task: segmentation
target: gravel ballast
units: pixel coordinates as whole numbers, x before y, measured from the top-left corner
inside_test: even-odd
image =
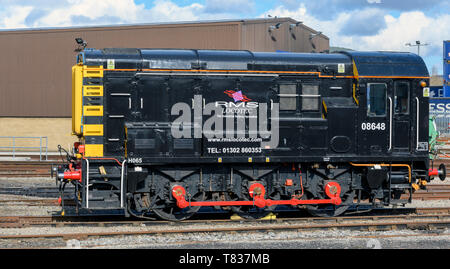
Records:
[[[122,249],[129,248],[196,249],[200,248],[213,249],[239,249],[252,248],[273,249],[306,248],[310,249],[323,248],[355,249],[362,248],[403,248],[407,249],[426,248],[450,248],[450,230],[436,230],[430,231],[416,230],[399,230],[379,232],[370,232],[328,229],[319,231],[275,232],[229,233],[207,233],[173,234],[163,235],[159,234],[149,235],[96,238],[90,238],[82,240],[74,240],[69,238],[5,240],[0,240],[0,248],[117,248]],[[0,235],[37,234],[67,234],[72,233],[95,232],[144,231],[150,229],[154,230],[161,229],[177,229],[177,225],[170,225],[158,226],[152,225],[151,227],[141,226],[89,227],[46,227],[4,228],[0,229]],[[47,205],[31,206],[7,203],[0,205],[0,215],[5,216],[21,215],[28,216],[55,215],[61,211],[60,207]],[[0,179],[0,188],[11,187],[56,187],[54,179],[47,178],[25,179]],[[421,201],[417,200],[406,207],[450,207],[450,200],[441,200]],[[40,197],[0,194],[0,200],[33,199],[42,199]],[[443,181],[435,180],[429,184],[450,184],[450,180]],[[252,225],[248,224],[224,224],[228,227],[235,225]],[[194,228],[204,227],[200,225]]]

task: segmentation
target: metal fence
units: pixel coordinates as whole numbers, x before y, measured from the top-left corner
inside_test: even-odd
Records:
[[[440,135],[449,136],[450,134],[449,123],[450,125],[450,98],[446,97],[441,97],[437,98],[429,98],[429,109],[430,117],[434,118],[436,124],[436,128],[438,132],[439,130]]]
[[[450,117],[435,117],[436,128],[440,135],[442,135],[449,136],[450,134]]]
[[[40,137],[30,137],[10,136],[0,136],[0,140],[6,139],[10,141],[9,146],[0,146],[0,150],[6,149],[6,152],[12,154],[14,159],[17,155],[23,155],[27,154],[21,150],[32,150],[39,149],[39,160],[43,160],[44,155],[46,160],[48,160],[48,137],[44,136]],[[32,144],[35,140],[37,144],[37,140],[39,140],[39,146],[18,146],[17,143],[22,144],[26,143],[27,144]],[[43,143],[45,139],[45,145]]]

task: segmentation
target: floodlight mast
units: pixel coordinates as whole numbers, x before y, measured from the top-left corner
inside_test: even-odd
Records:
[[[85,49],[87,45],[87,41],[86,43],[81,37],[76,37],[78,38],[75,38],[76,43],[79,45],[78,49],[76,49],[76,51],[80,51]]]
[[[427,46],[430,44],[426,43],[421,43],[421,41],[416,41],[415,44],[407,43],[406,42],[405,46],[409,46],[412,47],[417,46],[417,53],[420,57],[420,47],[423,46]]]

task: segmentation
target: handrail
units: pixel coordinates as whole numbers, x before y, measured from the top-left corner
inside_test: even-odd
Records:
[[[398,167],[407,167],[408,169],[408,175],[409,183],[411,183],[412,175],[412,173],[411,166],[407,164],[389,164],[379,163],[381,164],[376,163],[362,164],[350,162],[350,163],[352,166],[361,167],[370,166],[374,166],[379,165],[377,166],[382,166],[387,167],[385,166]]]
[[[14,159],[15,158],[17,153],[16,154],[16,149],[39,149],[39,155],[40,159],[38,160],[42,161],[43,159],[43,150],[45,147],[45,160],[48,160],[48,137],[46,136],[33,137],[17,136],[0,136],[0,139],[12,139],[12,146],[0,146],[0,149],[12,149],[12,154]],[[39,139],[39,146],[32,147],[24,146],[16,146],[16,139]],[[43,139],[45,139],[45,146],[43,146]]]
[[[393,118],[392,113],[393,115],[393,105],[392,98],[390,97],[388,97],[390,102],[390,121],[389,125],[390,123],[389,138],[389,147],[388,151],[391,151],[392,147],[392,131],[393,123],[392,125]]]
[[[416,151],[420,150],[419,149],[419,113],[420,109],[419,104],[419,100],[417,96],[416,99],[415,97],[417,106],[416,111]]]
[[[120,194],[120,207],[123,208],[124,208],[124,177],[125,165],[126,161],[125,159],[122,163],[121,177],[121,181],[120,183],[121,187]]]
[[[84,159],[86,160],[86,208],[89,208],[89,161],[88,159]]]

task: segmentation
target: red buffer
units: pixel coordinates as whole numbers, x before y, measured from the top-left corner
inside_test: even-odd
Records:
[[[82,179],[81,170],[77,170],[79,169],[71,171],[65,171],[64,173],[64,177],[62,178],[72,180],[77,180],[81,182]]]
[[[431,177],[438,176],[442,182],[443,181],[446,179],[446,169],[444,164],[441,164],[438,169],[429,169],[429,174],[427,174]]]

